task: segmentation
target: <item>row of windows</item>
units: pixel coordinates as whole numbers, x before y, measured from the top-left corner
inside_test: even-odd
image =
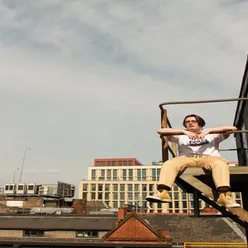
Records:
[[[92,230],[88,230],[90,231],[76,231],[76,237],[91,238],[98,238],[99,236],[98,231]],[[24,230],[23,232],[23,236],[28,237],[44,237],[45,231],[43,230]]]
[[[102,177],[93,177],[92,175],[91,180],[94,181],[157,181],[159,180],[159,176],[157,177],[141,177],[143,178],[139,177],[104,177],[106,178]]]
[[[140,194],[139,192],[135,192],[135,193],[130,192],[124,193],[126,192],[121,192],[119,193],[115,192],[112,194],[113,200],[125,200],[126,198],[129,200],[133,200],[138,201],[142,199],[143,200],[145,200],[147,193],[144,193]],[[82,197],[84,199],[88,199],[88,194],[90,194],[90,199],[93,200],[110,200],[110,193],[108,192],[104,193],[100,193],[90,192],[92,193],[83,192]],[[150,192],[151,195],[154,192]]]
[[[151,191],[147,193],[147,192],[140,193],[142,192],[139,191],[137,192],[113,192],[112,195],[113,200],[125,200],[126,198],[129,200],[136,200],[134,201],[141,200],[145,200],[147,194],[152,194],[155,192]],[[110,198],[110,192],[104,192],[106,193],[101,192],[95,193],[97,192],[90,192],[92,193],[84,192],[82,194],[82,198],[84,199],[88,199],[88,194],[90,194],[90,199],[93,200],[109,200]],[[171,196],[175,203],[179,198],[178,192],[175,192],[174,195]],[[186,193],[182,193],[182,200],[183,202],[188,200],[187,198],[187,194]],[[194,200],[193,199],[193,197],[190,193],[189,198],[189,200]]]
[[[98,166],[118,166],[116,165],[121,166],[132,166],[133,164],[132,160],[127,160],[129,161],[123,160],[125,161],[96,161],[95,165]]]
[[[118,192],[130,191],[141,191],[139,190],[146,191],[154,191],[155,187],[155,185],[153,184],[148,184],[150,185],[144,184],[122,184],[112,184],[114,185],[108,184],[83,184],[83,191],[87,191],[88,193],[88,190],[93,191],[103,192],[114,191]]]
[[[116,192],[133,191],[154,191],[156,186],[155,184],[112,184],[96,184],[92,183],[94,184],[83,184],[82,187],[83,191],[87,191],[86,192],[90,191],[107,192],[112,191]],[[179,191],[179,189],[177,185],[175,185],[169,193],[172,194],[172,192],[175,192],[174,195],[175,198],[177,198],[178,193],[176,194],[177,191]],[[186,194],[185,192],[181,192],[184,198],[186,199]]]
[[[147,170],[149,169],[119,169],[121,170],[115,169],[103,169],[99,170],[93,169],[91,171],[91,180],[125,180],[123,181],[130,180],[128,181],[134,180],[139,180],[137,181],[145,180],[143,181],[147,180]],[[155,181],[158,180],[160,172],[160,167],[159,169],[153,168],[152,171],[152,175],[150,178],[150,179]],[[118,172],[119,170],[119,174]]]

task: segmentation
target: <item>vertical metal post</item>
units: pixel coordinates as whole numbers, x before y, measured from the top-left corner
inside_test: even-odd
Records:
[[[194,197],[194,203],[193,201],[194,205],[194,215],[195,217],[199,217],[200,216],[200,212],[199,207],[200,209],[199,198],[196,190],[195,189],[193,193]]]
[[[163,162],[167,161],[169,157],[168,154],[168,142],[167,138],[163,137],[162,140],[162,160]],[[165,109],[161,109],[161,128],[166,128],[167,126],[167,110]]]
[[[247,201],[248,194],[248,190],[244,190],[240,193],[242,194],[242,198],[243,210],[244,208],[247,212],[248,210],[248,199]],[[248,245],[248,229],[247,227],[245,228],[246,234],[246,241]]]

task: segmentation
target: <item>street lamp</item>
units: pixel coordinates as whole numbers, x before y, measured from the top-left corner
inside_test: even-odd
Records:
[[[28,150],[31,150],[31,148],[26,148],[24,152],[24,154],[22,162],[20,174],[19,183],[21,182],[22,178],[23,169],[25,160],[26,154]]]

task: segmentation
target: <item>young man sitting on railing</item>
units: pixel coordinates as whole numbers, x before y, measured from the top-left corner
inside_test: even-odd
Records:
[[[230,178],[228,161],[221,157],[219,151],[219,143],[228,138],[230,134],[226,131],[235,131],[238,129],[233,126],[224,126],[220,127],[203,129],[205,125],[204,119],[199,116],[194,114],[191,114],[184,117],[183,124],[186,129],[182,129],[163,128],[158,130],[158,134],[167,136],[168,140],[177,143],[178,147],[179,156],[171,159],[163,163],[160,174],[160,179],[158,184],[157,193],[153,196],[147,196],[145,200],[153,202],[171,202],[171,199],[168,193],[172,186],[178,174],[188,167],[200,167],[212,171],[212,175],[219,197],[217,201],[218,204],[227,207],[241,207],[231,196],[230,187]]]

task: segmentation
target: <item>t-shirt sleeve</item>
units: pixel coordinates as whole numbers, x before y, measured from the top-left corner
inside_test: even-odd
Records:
[[[179,139],[179,136],[177,135],[170,135],[172,136],[168,136],[168,140],[175,143],[178,143]]]
[[[219,143],[223,141],[224,139],[225,141],[224,135],[220,133],[221,134],[212,134],[214,139],[218,142],[216,143]]]

